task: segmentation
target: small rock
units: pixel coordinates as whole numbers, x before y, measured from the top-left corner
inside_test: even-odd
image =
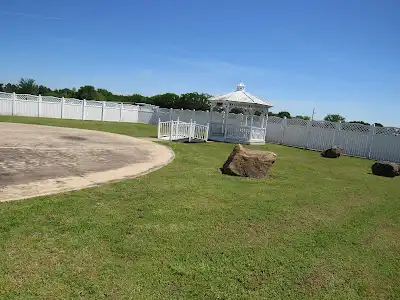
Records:
[[[323,152],[321,154],[322,157],[333,158],[338,158],[343,153],[344,149],[336,146],[335,146],[331,148],[326,150]]]
[[[234,149],[221,169],[222,173],[235,176],[258,178],[262,178],[267,176],[270,168],[274,163],[276,159],[276,154],[272,152],[264,151],[260,151],[245,149],[242,145],[237,144]]]
[[[392,177],[399,176],[400,174],[400,166],[397,164],[389,162],[377,162],[373,164],[371,168],[374,175],[388,177]]]

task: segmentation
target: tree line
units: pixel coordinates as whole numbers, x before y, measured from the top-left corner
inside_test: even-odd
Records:
[[[211,95],[195,92],[178,95],[173,93],[160,94],[148,97],[139,94],[123,95],[114,94],[106,89],[102,88],[95,88],[94,86],[88,85],[82,86],[78,89],[74,88],[52,89],[46,86],[36,84],[34,79],[26,78],[21,78],[19,82],[16,84],[9,83],[5,84],[0,83],[0,91],[2,92],[38,95],[71,98],[91,100],[106,101],[129,103],[145,103],[154,105],[165,108],[184,109],[207,110],[210,108],[208,99]]]
[[[81,86],[79,89],[73,88],[52,89],[43,85],[38,85],[34,79],[28,78],[21,78],[17,84],[9,83],[0,83],[0,92],[27,94],[60,97],[92,100],[120,102],[127,103],[145,103],[155,105],[164,108],[199,110],[205,111],[211,108],[208,100],[211,96],[210,94],[193,92],[179,95],[174,93],[167,93],[150,96],[144,96],[139,94],[125,95],[114,94],[106,89],[102,88],[96,88],[90,85]],[[269,112],[269,116],[272,116],[310,120],[312,117],[299,115],[292,116],[288,111],[282,111],[277,113]],[[323,120],[334,122],[345,121],[345,118],[337,114],[329,114]],[[349,123],[358,123],[366,125],[370,125],[369,123],[361,121],[352,121]],[[231,113],[243,113],[242,109],[233,109]],[[379,123],[375,123],[375,126],[383,126]],[[258,116],[262,112],[256,112]]]

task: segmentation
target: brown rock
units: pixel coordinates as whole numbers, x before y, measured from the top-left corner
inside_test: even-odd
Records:
[[[221,169],[222,173],[235,176],[258,178],[262,178],[268,176],[268,171],[276,159],[276,154],[272,152],[251,150],[249,149],[245,149],[242,145],[237,144],[234,149]]]
[[[321,155],[322,157],[333,158],[338,158],[343,153],[344,149],[335,146],[322,152]]]
[[[394,163],[388,162],[377,162],[373,164],[371,168],[374,175],[388,177],[392,177],[399,176],[400,174],[400,166]]]

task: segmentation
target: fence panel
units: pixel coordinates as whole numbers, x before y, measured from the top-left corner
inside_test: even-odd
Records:
[[[332,122],[316,121],[311,121],[310,129],[307,140],[306,148],[319,151],[324,150],[333,146],[334,144],[334,135],[336,128],[336,123]]]
[[[14,115],[21,116],[39,117],[38,116],[38,101],[28,100],[16,100],[14,103]]]
[[[138,117],[139,107],[135,105],[128,104],[124,104],[123,106],[122,119],[123,122],[138,122]]]
[[[205,124],[209,123],[210,113],[207,111],[195,111],[194,117],[193,121],[197,121],[195,122],[202,125],[207,125]]]
[[[101,121],[102,119],[103,103],[98,101],[86,100],[85,114],[84,119],[87,120],[92,120]]]
[[[308,128],[308,123],[306,120],[298,119],[287,119],[284,123],[283,144],[291,146],[300,147],[306,147],[307,145],[308,134],[309,126]]]
[[[156,124],[157,121],[153,119],[154,111],[151,109],[142,107],[138,107],[138,117],[137,122],[139,123],[152,124]]]
[[[370,146],[371,126],[353,123],[340,123],[335,133],[334,144],[344,149],[344,154],[355,156],[364,157],[368,157],[369,155]]]
[[[391,127],[375,127],[375,134],[373,137],[371,145],[370,158],[378,160],[385,160],[400,163],[400,129]]]
[[[83,109],[83,101],[78,99],[68,98],[66,98],[65,101],[64,105],[63,118],[68,119],[82,119]]]
[[[42,97],[41,110],[40,115],[41,117],[54,118],[61,118],[62,102],[63,101],[59,98],[53,97]]]
[[[267,121],[266,140],[268,142],[274,143],[278,143],[278,144],[282,143],[283,137],[283,123],[284,119],[276,117],[270,116]]]
[[[13,94],[0,92],[0,115],[12,115],[13,113]]]
[[[110,102],[106,102],[104,109],[103,121],[108,121],[115,122],[120,121],[121,117],[121,105],[120,103]]]
[[[160,108],[157,111],[156,116],[157,114],[157,118],[161,120],[161,122],[165,122],[170,121],[171,114],[171,110],[170,109]]]

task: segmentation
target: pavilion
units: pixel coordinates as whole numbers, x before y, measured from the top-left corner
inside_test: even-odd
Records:
[[[209,139],[211,140],[236,143],[255,144],[265,143],[266,129],[269,109],[272,105],[246,91],[244,83],[239,83],[236,88],[236,91],[229,93],[209,98],[211,108],[210,111],[210,120]],[[234,114],[230,112],[234,109],[243,113],[240,114]]]

